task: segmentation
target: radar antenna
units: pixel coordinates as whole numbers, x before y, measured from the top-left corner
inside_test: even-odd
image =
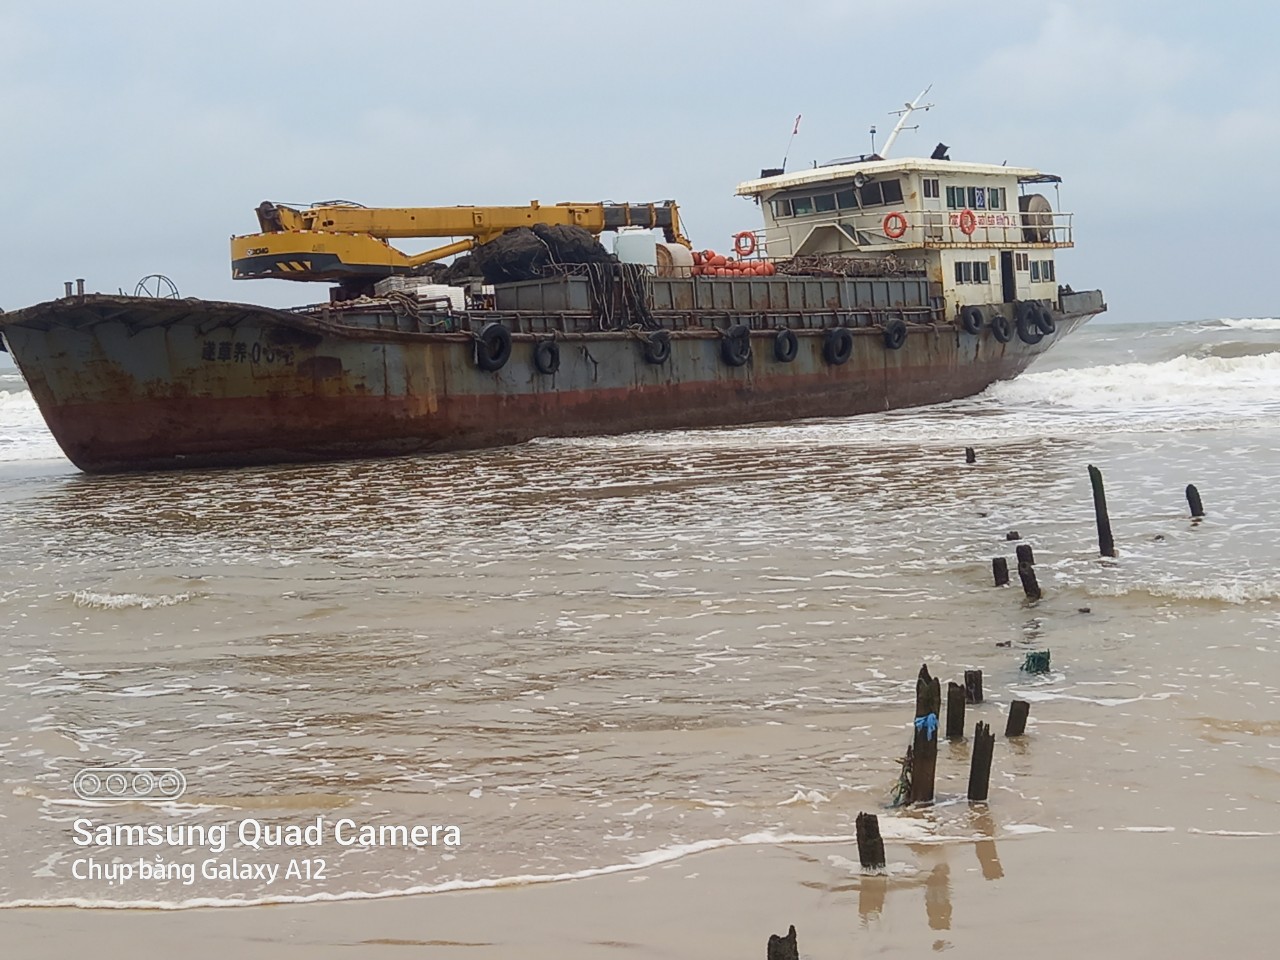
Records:
[[[928,110],[935,105],[933,103],[921,104],[921,102],[931,89],[931,83],[915,100],[904,105],[904,109],[890,112],[900,117],[879,154],[880,158],[887,158],[900,132],[904,129],[918,129],[918,126],[904,127],[908,117],[916,110]]]

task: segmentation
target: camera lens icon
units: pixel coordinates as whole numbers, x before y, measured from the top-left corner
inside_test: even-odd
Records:
[[[78,772],[73,781],[73,790],[78,797],[85,800],[102,801],[162,801],[178,799],[186,790],[185,776],[175,768],[114,767],[110,768],[89,768]]]

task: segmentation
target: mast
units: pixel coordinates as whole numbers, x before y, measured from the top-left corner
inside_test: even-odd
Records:
[[[905,109],[895,112],[900,117],[879,154],[880,158],[887,158],[890,151],[911,113],[918,109],[926,111],[932,107],[932,103],[921,105],[920,101],[922,101],[931,88],[932,83],[913,101],[905,104]]]

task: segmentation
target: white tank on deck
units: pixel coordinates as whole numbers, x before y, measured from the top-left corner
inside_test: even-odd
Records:
[[[640,227],[624,227],[619,229],[614,240],[614,252],[620,262],[643,265],[656,268],[658,263],[657,254],[657,243],[652,230]]]
[[[656,244],[657,262],[657,275],[665,277],[692,277],[692,269],[694,265],[693,254],[690,249],[679,243],[660,242]]]

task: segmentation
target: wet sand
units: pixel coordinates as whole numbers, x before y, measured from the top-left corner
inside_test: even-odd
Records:
[[[175,911],[28,909],[5,912],[9,956],[35,959],[94,956],[109,960],[145,955],[262,960],[425,956],[575,960],[613,955],[694,958],[763,956],[768,935],[796,924],[802,957],[923,956],[937,950],[958,958],[1032,956],[1039,958],[1260,956],[1260,932],[1274,903],[1274,875],[1280,842],[1185,833],[1056,832],[979,843],[888,844],[889,876],[860,876],[852,844],[772,844],[712,851],[636,872],[576,881],[382,900]]]

